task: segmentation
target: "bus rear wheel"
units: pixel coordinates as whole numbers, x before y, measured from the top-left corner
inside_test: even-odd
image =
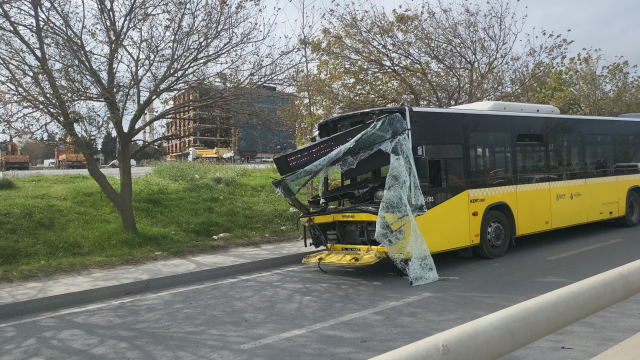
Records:
[[[618,223],[622,226],[627,227],[632,227],[637,226],[640,222],[640,195],[632,190],[627,199],[625,216],[618,219]]]
[[[511,233],[508,221],[504,214],[498,211],[492,210],[487,212],[482,221],[480,236],[480,244],[472,248],[474,256],[491,259],[501,257],[505,255],[509,245],[511,237]]]

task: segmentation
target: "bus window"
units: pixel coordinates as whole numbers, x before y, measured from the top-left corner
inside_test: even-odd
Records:
[[[429,183],[430,187],[437,188],[443,187],[443,179],[445,171],[444,170],[444,160],[435,160],[429,159]]]
[[[544,173],[545,163],[545,147],[540,145],[522,144],[518,144],[516,154],[516,165],[517,163],[519,177],[518,178],[518,183],[532,183],[545,182],[546,177]]]
[[[630,173],[637,174],[637,170],[631,165],[640,163],[640,134],[633,135],[620,135],[616,136],[615,151],[615,174],[628,174]]]
[[[581,142],[581,137],[577,132],[571,133],[557,133],[549,132],[549,165],[544,171],[552,175],[551,179],[557,179],[562,180],[584,178],[586,174],[587,169],[580,157],[580,152],[582,147]],[[568,132],[572,129],[566,129]]]
[[[426,144],[414,148],[416,171],[421,184],[426,185],[427,183],[430,188],[443,188],[448,186],[449,179],[451,176],[451,182],[458,186],[462,178],[464,179],[463,173],[462,144],[456,144],[445,145],[439,144]]]
[[[614,161],[613,152],[612,135],[585,135],[585,162],[593,176],[608,176],[613,175],[613,168],[615,164]]]
[[[471,187],[489,186],[487,187],[508,185],[512,183],[511,156],[511,133],[471,133],[469,138],[470,160],[470,174],[469,179]]]

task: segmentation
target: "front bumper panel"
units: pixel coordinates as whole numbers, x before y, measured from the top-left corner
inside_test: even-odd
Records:
[[[314,265],[320,263],[324,265],[358,266],[363,265],[371,265],[376,263],[384,257],[377,251],[371,250],[367,252],[355,251],[324,251],[306,256],[302,261],[302,263]]]

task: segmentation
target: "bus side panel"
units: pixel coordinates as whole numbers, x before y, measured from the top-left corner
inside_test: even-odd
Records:
[[[427,211],[428,212],[415,218],[420,232],[425,240],[430,252],[440,252],[471,245],[468,235],[469,211],[468,196],[468,192],[463,192],[452,198]]]
[[[552,220],[552,228],[559,228],[588,222],[587,221],[587,209],[588,205],[587,200],[585,179],[578,180],[570,180],[554,182],[550,182],[550,197]]]
[[[617,177],[613,176],[611,177],[599,177],[586,179],[586,194],[588,201],[587,209],[588,213],[587,217],[589,222],[596,221],[618,216],[619,208]]]
[[[551,229],[551,217],[550,188],[549,183],[535,183],[529,184],[517,185],[518,214],[517,221],[517,235],[521,235],[543,231]]]
[[[636,186],[640,186],[640,174],[635,175],[622,175],[617,177],[618,179],[618,215],[621,216],[626,215],[626,204],[628,192],[631,187]]]
[[[478,189],[468,190],[469,196],[469,213],[471,214],[476,211],[478,212],[478,216],[471,216],[469,222],[469,237],[472,244],[478,244],[480,241],[481,224],[484,213],[488,206],[497,203],[506,203],[511,209],[515,218],[518,219],[518,208],[516,186],[506,186],[501,187]]]

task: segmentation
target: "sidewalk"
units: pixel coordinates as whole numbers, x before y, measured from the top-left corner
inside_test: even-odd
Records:
[[[119,267],[111,270],[99,271],[78,275],[66,276],[55,279],[6,286],[0,289],[0,320],[37,312],[47,311],[149,291],[182,285],[276,267],[300,263],[304,255],[318,251],[312,247],[305,248],[301,240],[252,248],[240,248],[209,255],[154,262],[136,266]]]
[[[640,358],[640,333],[635,335],[616,345],[606,351],[595,357],[591,360],[636,360]]]

